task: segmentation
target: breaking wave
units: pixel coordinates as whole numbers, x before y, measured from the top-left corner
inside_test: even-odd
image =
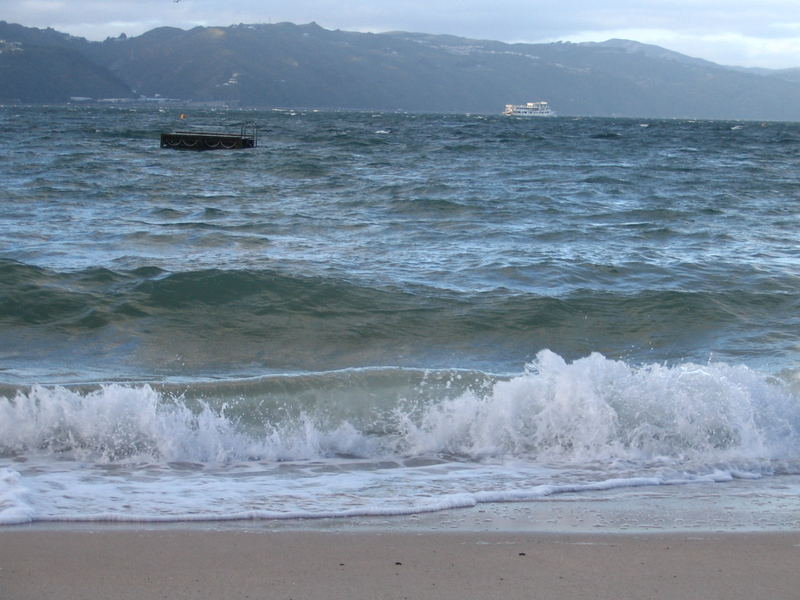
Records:
[[[493,377],[471,373],[429,373],[387,369],[273,378],[257,381],[188,386],[182,393],[150,385],[103,385],[91,390],[36,386],[0,400],[0,449],[5,456],[33,453],[62,454],[93,461],[191,461],[220,464],[236,461],[302,460],[325,457],[452,456],[461,460],[512,459],[546,463],[590,464],[599,461],[623,461],[634,465],[665,461],[701,470],[722,463],[756,464],[761,469],[773,468],[777,461],[794,464],[800,459],[800,401],[787,385],[743,366],[716,364],[649,365],[636,367],[595,354],[569,363],[551,351],[542,351],[524,373],[513,377]]]

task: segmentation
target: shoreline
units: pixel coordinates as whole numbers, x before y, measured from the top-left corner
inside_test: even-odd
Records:
[[[96,529],[146,531],[186,530],[195,531],[259,532],[311,531],[330,532],[434,532],[454,531],[469,532],[549,534],[745,533],[800,532],[800,513],[797,500],[800,496],[800,475],[785,475],[768,479],[740,479],[726,482],[615,488],[596,492],[566,493],[527,501],[479,503],[474,506],[391,516],[358,516],[257,519],[146,521],[127,520],[77,520],[45,521],[0,526],[0,531],[84,531]]]
[[[159,522],[38,522],[0,527],[0,597],[4,600],[220,600],[346,600],[495,600],[608,600],[657,598],[661,600],[710,600],[793,599],[800,588],[800,514],[797,503],[800,476],[786,476],[769,481],[738,480],[726,483],[629,488],[565,495],[526,502],[480,504],[475,507],[404,516],[235,521]]]
[[[290,598],[307,600],[347,598],[352,600],[502,598],[506,600],[657,598],[664,600],[694,598],[735,600],[761,597],[773,600],[794,597],[800,584],[800,532],[654,533],[556,533],[465,531],[280,531],[206,531],[186,529],[117,529],[100,525],[79,530],[45,530],[17,527],[0,530],[0,597],[10,600],[45,599],[149,600],[153,598],[196,599]]]
[[[0,527],[0,598],[7,600],[150,600],[157,598],[204,600],[288,599],[299,600],[469,600],[473,599],[534,600],[609,600],[655,598],[662,600],[749,600],[753,598],[794,599],[800,584],[800,521],[796,491],[797,477],[781,481],[769,495],[754,494],[757,482],[741,481],[730,484],[625,489],[516,503],[499,503],[411,516],[289,520],[177,522],[46,522]]]

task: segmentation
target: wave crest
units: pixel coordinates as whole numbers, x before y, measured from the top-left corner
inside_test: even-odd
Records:
[[[428,407],[417,419],[402,414],[403,438],[410,453],[447,452],[474,457],[491,456],[533,457],[538,460],[565,460],[581,463],[602,460],[712,462],[716,461],[800,458],[800,404],[785,386],[743,366],[682,364],[674,367],[653,364],[635,368],[621,361],[611,361],[596,353],[570,363],[550,351],[541,351],[524,375],[496,383],[488,396],[469,394]]]
[[[17,454],[29,452],[67,455],[74,458],[98,462],[183,461],[218,464],[244,460],[276,460],[312,458],[333,453],[355,453],[353,438],[358,441],[359,435],[347,423],[327,431],[317,427],[306,413],[281,424],[266,423],[256,432],[252,426],[247,432],[239,423],[239,419],[227,417],[226,407],[216,411],[206,402],[186,402],[163,395],[148,385],[132,387],[113,383],[87,393],[56,387],[35,386],[27,393],[20,393],[0,405],[0,454]]]
[[[104,385],[88,393],[59,387],[37,386],[0,401],[0,453],[8,455],[28,453],[57,453],[100,462],[143,460],[224,463],[235,461],[300,460],[335,456],[367,457],[448,455],[468,460],[505,459],[585,465],[600,462],[636,465],[663,462],[701,469],[724,463],[772,465],[777,461],[800,461],[800,402],[786,385],[743,366],[683,364],[678,366],[648,365],[637,367],[594,354],[570,363],[551,351],[542,351],[523,374],[465,387],[452,394],[446,381],[426,388],[408,378],[406,391],[394,391],[394,399],[382,398],[359,408],[360,417],[342,402],[342,378],[335,374],[317,374],[317,389],[303,388],[303,410],[275,411],[264,397],[229,396],[219,400],[171,396],[150,386]],[[350,373],[353,394],[361,389],[374,373]],[[315,402],[306,402],[309,393],[317,394]]]

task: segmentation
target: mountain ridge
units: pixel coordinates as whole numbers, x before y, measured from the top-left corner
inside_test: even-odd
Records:
[[[157,28],[135,37],[120,36],[95,43],[50,29],[40,30],[0,21],[0,96],[0,102],[64,102],[72,96],[135,98],[141,96],[200,102],[218,102],[239,106],[451,112],[500,113],[504,104],[546,99],[560,115],[779,120],[800,120],[800,69],[756,71],[724,66],[655,46],[617,39],[604,42],[527,44],[408,32],[363,33],[324,29],[315,23],[242,24],[223,27]],[[55,60],[55,49],[69,60]],[[48,62],[59,66],[48,69]]]

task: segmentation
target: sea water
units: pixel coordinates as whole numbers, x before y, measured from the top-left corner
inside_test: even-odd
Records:
[[[628,488],[715,490],[747,481],[747,493],[766,499],[797,492],[800,472],[800,124],[674,120],[550,118],[350,112],[217,110],[180,107],[35,107],[1,106],[0,190],[0,523],[88,521],[195,521],[408,515],[481,505],[588,497],[615,503]],[[254,120],[260,130],[259,148],[228,152],[183,152],[159,149],[159,133],[175,127],[182,111],[192,127]]]

